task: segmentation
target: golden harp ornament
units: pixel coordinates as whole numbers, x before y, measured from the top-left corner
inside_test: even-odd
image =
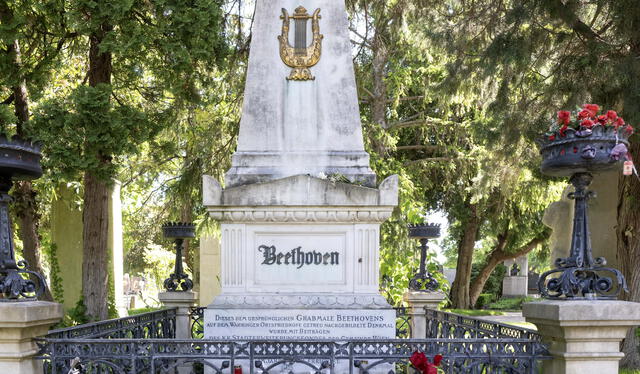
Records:
[[[300,81],[313,80],[315,79],[309,68],[317,64],[321,58],[323,36],[319,30],[320,9],[316,10],[313,15],[309,15],[304,7],[299,6],[291,17],[286,9],[282,9],[283,16],[279,17],[283,20],[282,34],[278,37],[280,48],[280,55],[283,62],[289,67],[293,68],[287,79]],[[289,41],[289,34],[291,18],[295,19],[295,39],[293,47]],[[307,23],[310,18],[312,21],[312,28],[313,40],[311,45],[307,45]]]

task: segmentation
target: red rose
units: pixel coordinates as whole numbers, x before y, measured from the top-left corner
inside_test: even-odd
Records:
[[[592,120],[586,119],[580,123],[582,127],[588,128],[588,129],[593,127],[595,123]]]
[[[580,112],[579,111],[578,117],[580,120],[585,119],[591,118],[595,116],[595,113],[594,113],[589,110],[585,109]]]
[[[624,126],[625,124],[625,122],[623,118],[622,117],[618,117],[615,123],[616,128],[621,127],[619,126]]]
[[[583,104],[583,109],[587,110],[591,112],[592,112],[592,116],[596,116],[600,109],[600,107],[596,104],[585,104],[584,106]]]
[[[439,354],[438,354],[434,356],[433,362],[435,366],[440,366],[440,364],[443,358],[443,356]]]
[[[605,125],[607,123],[608,117],[605,115],[602,115],[598,116],[597,122],[602,125]]]
[[[417,369],[421,371],[423,371],[427,370],[427,365],[429,364],[428,360],[423,352],[421,352],[415,351],[410,358],[410,360],[411,364]]]
[[[568,125],[570,122],[570,112],[568,111],[559,111],[558,114],[558,122],[564,124],[564,125]]]
[[[611,122],[615,122],[618,118],[618,116],[616,112],[612,110],[608,110],[606,114],[606,118],[608,118]]]
[[[550,136],[549,135],[549,140],[552,141],[554,141],[556,138],[555,134]]]
[[[634,133],[634,128],[632,126],[628,125],[625,129],[625,133],[630,136],[631,135]]]

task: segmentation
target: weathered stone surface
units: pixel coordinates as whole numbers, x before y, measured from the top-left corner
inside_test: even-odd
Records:
[[[523,304],[523,315],[527,321],[536,325],[554,358],[544,362],[543,372],[556,374],[594,372],[601,374],[611,374],[618,373],[618,362],[624,356],[620,351],[620,343],[629,329],[640,324],[640,304],[621,301],[553,301],[548,300],[540,302]]]
[[[427,321],[425,312],[425,308],[436,310],[439,309],[439,304],[446,299],[446,295],[441,292],[427,292],[411,291],[403,294],[403,299],[409,306],[408,313],[410,317],[411,331],[411,338],[420,339],[431,338],[427,336]]]
[[[382,182],[379,189],[372,188],[354,184],[335,182],[306,175],[297,175],[276,180],[223,189],[214,178],[207,176],[203,177],[204,204],[209,207],[260,206],[349,206],[357,207],[382,206],[392,207],[398,204],[398,177],[394,175],[389,177]]]
[[[191,329],[190,308],[197,305],[198,299],[198,292],[189,291],[185,292],[162,292],[158,294],[158,298],[165,308],[177,308],[176,315],[176,339],[191,339]]]
[[[43,371],[41,362],[32,358],[39,350],[32,339],[46,334],[50,326],[58,322],[63,317],[62,305],[55,303],[35,301],[31,302],[0,302],[0,372],[15,374],[39,374]]]
[[[341,174],[353,181],[358,180],[371,187],[375,185],[375,175],[369,167],[369,156],[364,150],[354,71],[353,67],[347,17],[343,1],[329,0],[310,0],[303,3],[310,13],[321,8],[320,33],[324,35],[321,60],[311,69],[315,81],[287,81],[291,69],[283,63],[280,57],[277,36],[281,34],[282,24],[280,17],[284,7],[290,14],[301,4],[296,0],[264,0],[257,2],[256,14],[252,32],[252,41],[237,152],[233,155],[232,166],[226,176],[226,185],[229,187],[278,179],[293,175],[306,174],[317,176],[322,173],[328,175],[334,173]]]

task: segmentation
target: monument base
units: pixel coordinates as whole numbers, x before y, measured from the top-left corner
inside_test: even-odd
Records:
[[[212,340],[309,340],[328,339],[332,340],[373,339],[395,339],[396,328],[395,323],[396,317],[394,309],[206,309],[205,314],[205,338]]]

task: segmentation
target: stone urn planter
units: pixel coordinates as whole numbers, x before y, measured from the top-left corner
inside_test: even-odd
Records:
[[[589,126],[578,125],[577,129],[568,128],[569,118],[565,122],[565,126],[558,131],[541,139],[539,143],[542,157],[541,170],[546,175],[558,177],[570,177],[570,182],[575,188],[575,192],[570,193],[569,197],[575,200],[575,207],[570,257],[555,260],[556,268],[541,275],[538,284],[539,291],[543,297],[553,299],[617,299],[620,292],[627,289],[624,277],[617,269],[607,268],[605,257],[593,258],[588,220],[588,210],[587,201],[596,195],[587,189],[593,178],[593,173],[619,168],[626,157],[629,135],[633,132],[632,127],[611,121],[607,122],[600,116],[603,123],[595,124],[590,119],[580,119]]]

